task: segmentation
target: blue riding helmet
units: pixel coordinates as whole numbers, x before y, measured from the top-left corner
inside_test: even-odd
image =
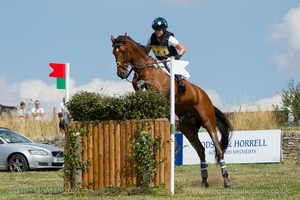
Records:
[[[156,18],[155,18],[152,23],[152,27],[155,31],[155,29],[161,29],[159,28],[166,29],[168,27],[168,23],[167,22],[164,18],[160,17]]]

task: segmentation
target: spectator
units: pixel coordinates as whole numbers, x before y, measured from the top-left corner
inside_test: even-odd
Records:
[[[295,125],[294,120],[295,122],[295,119],[292,113],[290,112],[288,115],[288,126],[294,126]]]
[[[44,110],[40,105],[40,104],[39,100],[36,100],[35,102],[35,106],[36,107],[32,108],[32,115],[35,120],[42,120],[44,116],[45,115]]]
[[[65,135],[65,131],[66,127],[64,116],[62,112],[60,112],[58,113],[59,123],[59,128],[62,135],[63,137]]]
[[[59,104],[59,108],[58,112],[60,112],[64,113],[66,111],[65,102],[65,97],[61,100],[63,101]]]
[[[59,107],[58,112],[64,113],[63,114],[65,119],[67,122],[70,118],[67,108],[65,102],[65,96],[62,100],[62,101],[59,105]]]
[[[22,121],[26,119],[28,116],[28,110],[26,110],[25,105],[25,104],[22,100],[20,103],[20,107],[18,109],[18,114],[20,118]]]

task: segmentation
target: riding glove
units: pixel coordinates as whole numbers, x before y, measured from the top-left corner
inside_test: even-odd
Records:
[[[176,54],[178,55],[175,55],[174,59],[176,60],[180,60],[180,59],[182,55]]]

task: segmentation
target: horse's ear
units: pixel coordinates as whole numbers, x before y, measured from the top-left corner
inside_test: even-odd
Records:
[[[125,41],[127,36],[127,32],[126,31],[122,39],[123,41],[124,43]]]
[[[112,43],[114,43],[115,39],[113,35],[111,35],[111,39]]]

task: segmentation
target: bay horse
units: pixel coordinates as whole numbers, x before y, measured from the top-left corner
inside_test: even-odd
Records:
[[[201,127],[205,128],[213,141],[215,148],[215,155],[217,160],[220,164],[222,175],[224,179],[224,187],[230,187],[231,183],[228,177],[227,169],[225,164],[224,155],[229,143],[232,127],[227,117],[217,108],[213,104],[205,91],[184,79],[183,81],[186,87],[185,93],[176,92],[175,97],[175,112],[179,119],[179,128],[194,148],[199,156],[202,180],[202,186],[206,187],[210,186],[207,181],[208,175],[207,165],[205,155],[205,149],[200,141],[198,137],[198,132]],[[170,95],[170,76],[165,73],[158,65],[158,62],[146,53],[142,45],[138,44],[126,34],[117,37],[111,36],[112,45],[117,67],[117,75],[123,79],[127,78],[133,69],[136,75],[133,78],[132,84],[136,92],[140,88],[138,84],[142,82],[145,88],[148,89],[157,90],[165,94],[168,99]],[[218,138],[217,127],[221,135],[220,143]],[[175,92],[178,89],[177,84],[175,84]]]

